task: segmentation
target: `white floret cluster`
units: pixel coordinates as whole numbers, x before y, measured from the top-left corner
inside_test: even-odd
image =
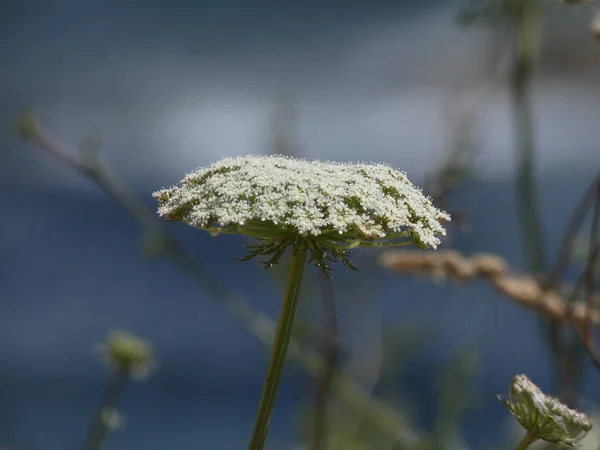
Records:
[[[402,232],[424,247],[436,247],[439,243],[438,235],[446,234],[442,223],[451,219],[448,214],[435,208],[427,197],[407,179],[405,174],[384,164],[340,163],[302,160],[281,156],[259,156],[249,155],[224,159],[207,167],[198,169],[186,175],[179,185],[155,192],[154,196],[159,202],[158,214],[169,220],[183,220],[192,225],[202,229],[223,228],[245,228],[272,226],[284,232],[297,234],[304,237],[332,235],[345,239],[380,240],[390,238]]]
[[[498,396],[501,401],[517,419],[522,426],[527,430],[534,433],[538,438],[572,448],[576,447],[578,442],[592,427],[592,422],[584,413],[571,409],[555,398],[544,394],[525,374],[514,376],[510,387],[508,400]]]

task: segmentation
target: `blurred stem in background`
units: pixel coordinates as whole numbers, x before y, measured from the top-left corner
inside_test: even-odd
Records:
[[[335,304],[335,290],[331,279],[319,273],[321,299],[323,314],[323,328],[321,333],[311,331],[310,336],[321,335],[321,342],[317,342],[322,348],[322,364],[315,377],[316,392],[312,411],[308,415],[313,424],[310,433],[311,450],[328,450],[329,431],[328,408],[332,394],[333,385],[338,367],[340,352],[339,330]],[[298,112],[294,104],[287,95],[281,94],[275,100],[268,133],[272,138],[270,149],[270,153],[274,155],[283,155],[299,158],[303,157],[297,136]],[[307,324],[307,328],[313,328],[313,319]]]
[[[125,369],[120,369],[111,375],[99,407],[91,424],[84,442],[82,446],[82,450],[99,450],[102,446],[108,433],[111,428],[110,417],[116,415],[116,407],[123,394],[126,385],[129,378],[129,374]]]
[[[335,295],[332,280],[324,276],[320,276],[321,285],[323,310],[323,358],[324,362],[317,380],[314,408],[312,443],[312,450],[327,450],[328,430],[328,403],[331,396],[332,385],[336,375],[340,354],[340,339],[335,304]]]
[[[537,189],[535,175],[535,136],[531,89],[534,69],[539,53],[542,28],[541,19],[541,11],[535,0],[522,0],[517,8],[515,20],[516,24],[516,51],[511,80],[511,89],[517,150],[516,187],[520,222],[523,235],[522,240],[526,253],[528,268],[531,272],[539,274],[546,272],[546,263],[544,247],[543,232],[540,221]]]
[[[101,357],[110,367],[113,371],[99,406],[92,421],[82,447],[83,450],[99,450],[102,446],[110,429],[117,428],[120,424],[119,416],[116,407],[122,396],[127,383],[130,378],[144,379],[148,376],[154,365],[153,347],[146,341],[128,332],[119,331],[110,333],[106,343],[100,347]]]
[[[479,361],[480,355],[474,348],[459,354],[444,368],[437,381],[438,406],[437,411],[437,417],[434,427],[435,447],[439,449],[453,449],[468,448],[462,437],[461,421],[465,414],[477,406],[478,399],[473,384],[473,380],[476,374],[480,373]]]
[[[514,9],[514,24],[516,31],[516,47],[511,76],[511,92],[517,151],[516,184],[517,203],[522,233],[522,241],[525,249],[528,269],[531,274],[546,275],[547,271],[543,228],[541,222],[535,174],[536,151],[534,118],[532,102],[532,84],[534,71],[539,55],[541,46],[543,10],[537,0],[521,0],[513,3]],[[583,352],[579,341],[566,342],[565,329],[561,323],[541,317],[542,326],[546,331],[557,369],[557,381],[562,400],[568,405],[574,407],[577,402],[581,373]]]
[[[275,99],[274,105],[269,125],[268,134],[271,138],[270,153],[274,155],[280,155],[301,158],[296,132],[298,119],[298,112],[294,106],[293,102],[287,96],[282,94]]]

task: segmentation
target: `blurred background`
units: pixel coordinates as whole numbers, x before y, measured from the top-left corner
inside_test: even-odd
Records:
[[[153,191],[176,183],[186,172],[229,155],[278,153],[336,161],[361,160],[389,163],[403,171],[454,216],[442,249],[455,249],[465,256],[488,251],[505,259],[511,272],[539,277],[550,274],[574,208],[599,172],[598,127],[600,120],[600,46],[590,30],[591,11],[553,1],[513,0],[348,0],[344,1],[186,0],[9,0],[0,4],[0,190],[0,448],[57,450],[81,446],[110,374],[93,351],[112,329],[127,329],[153,342],[158,367],[146,381],[129,383],[118,408],[127,424],[107,437],[106,449],[246,448],[268,362],[270,331],[280,309],[284,269],[265,271],[258,261],[238,262],[248,241],[235,235],[214,237],[180,224],[163,224],[154,214]],[[543,314],[504,296],[482,278],[463,284],[401,274],[382,266],[379,251],[356,250],[351,253],[361,273],[337,266],[330,284],[312,267],[305,279],[295,337],[304,349],[289,356],[268,440],[271,449],[378,449],[407,448],[474,449],[513,448],[520,432],[495,395],[507,391],[512,375],[525,372],[547,393],[567,396],[569,403],[591,412],[599,398],[598,372],[568,326],[549,325]],[[10,127],[30,108],[52,142],[22,138]],[[588,225],[563,280],[574,283],[586,265]],[[335,323],[322,307],[334,301]]]

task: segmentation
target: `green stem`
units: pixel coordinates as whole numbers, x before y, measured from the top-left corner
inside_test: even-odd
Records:
[[[527,432],[527,433],[523,438],[518,445],[515,450],[525,450],[533,443],[538,440],[534,433],[530,432]]]
[[[539,52],[541,33],[541,13],[538,6],[532,1],[522,2],[516,18],[517,35],[517,52],[512,75],[512,97],[516,131],[518,162],[516,184],[519,213],[529,270],[540,273],[545,271],[545,261],[543,237],[539,214],[535,176],[535,143],[534,134],[533,111],[531,100],[531,86],[534,68]]]
[[[122,395],[127,382],[129,378],[129,370],[122,369],[116,372],[110,379],[100,405],[92,422],[89,429],[82,448],[84,450],[99,450],[105,439],[110,427],[104,416],[108,412],[116,411],[116,406]]]
[[[303,242],[293,247],[283,303],[279,319],[268,369],[261,399],[259,405],[252,436],[248,448],[250,450],[262,450],[266,441],[270,421],[281,379],[292,332],[305,264],[307,251],[307,247]]]
[[[516,183],[517,203],[521,225],[523,243],[526,249],[527,265],[529,270],[534,273],[543,274],[547,272],[545,250],[538,201],[535,173],[535,146],[533,111],[531,99],[531,90],[534,69],[539,52],[542,33],[542,20],[540,6],[532,0],[526,0],[519,5],[515,18],[517,40],[516,45],[516,54],[512,74],[511,86],[513,110],[517,143],[517,168]],[[569,406],[572,406],[581,365],[580,351],[575,347],[570,348],[564,341],[562,335],[562,328],[559,323],[541,318],[541,324],[547,336],[549,345],[557,365],[559,389],[570,396]]]

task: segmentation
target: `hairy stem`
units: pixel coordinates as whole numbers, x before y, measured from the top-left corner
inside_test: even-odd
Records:
[[[248,448],[250,450],[262,450],[266,441],[269,426],[283,372],[286,357],[292,333],[307,253],[307,247],[303,242],[292,248],[291,260],[286,283],[286,287],[281,311],[275,336],[270,360],[262,395],[259,405],[252,436]]]
[[[100,404],[93,419],[82,447],[83,450],[99,450],[103,443],[110,428],[110,424],[106,420],[105,415],[116,410],[117,404],[121,397],[129,377],[129,372],[126,370],[120,370],[113,374],[109,381]]]

